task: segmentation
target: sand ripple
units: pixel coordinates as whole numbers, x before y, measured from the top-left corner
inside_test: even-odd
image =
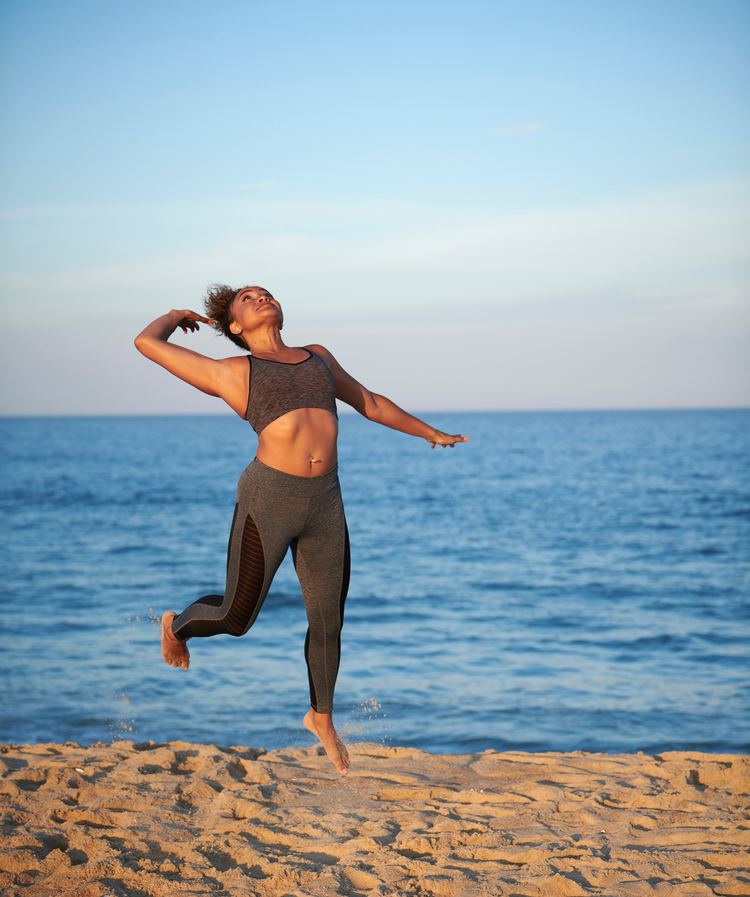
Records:
[[[737,897],[750,894],[750,760],[744,757],[672,752],[659,756],[497,753],[449,756],[371,744],[349,746],[353,765],[348,777],[340,777],[317,748],[263,752],[244,747],[118,742],[113,744],[0,746],[0,807],[3,839],[0,851],[0,894],[16,897],[166,897],[170,895],[289,897],[346,895],[436,897],[546,897],[557,895],[668,895]]]

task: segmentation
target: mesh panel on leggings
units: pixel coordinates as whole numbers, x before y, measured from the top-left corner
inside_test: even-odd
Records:
[[[242,635],[254,613],[263,585],[265,574],[265,563],[262,543],[255,521],[248,515],[244,524],[238,575],[234,598],[224,620],[225,631],[237,636]]]

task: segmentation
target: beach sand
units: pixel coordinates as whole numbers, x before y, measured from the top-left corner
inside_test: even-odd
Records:
[[[264,752],[245,747],[123,741],[84,748],[74,743],[0,747],[2,830],[0,894],[84,897],[166,895],[296,895],[411,895],[425,897],[597,895],[750,895],[750,758],[674,751],[660,756],[499,752],[437,756],[419,750],[363,743],[350,746],[352,770],[342,778],[316,747]]]

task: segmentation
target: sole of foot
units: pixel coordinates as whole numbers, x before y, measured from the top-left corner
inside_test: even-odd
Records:
[[[171,625],[176,615],[174,612],[168,612],[163,615],[161,622],[161,646],[164,662],[176,668],[187,670],[189,666],[189,653],[186,643],[176,638],[172,633]]]

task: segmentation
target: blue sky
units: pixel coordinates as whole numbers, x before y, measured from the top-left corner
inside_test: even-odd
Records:
[[[323,342],[357,378],[412,409],[722,406],[750,404],[750,10],[747,0],[620,2],[307,2],[14,2],[0,8],[2,135],[0,294],[3,318],[1,414],[218,412],[224,409],[152,367],[132,350],[132,337],[150,320],[172,307],[197,307],[208,282],[261,283],[283,301],[290,343]],[[205,333],[188,344],[215,356],[235,354],[232,345]]]

